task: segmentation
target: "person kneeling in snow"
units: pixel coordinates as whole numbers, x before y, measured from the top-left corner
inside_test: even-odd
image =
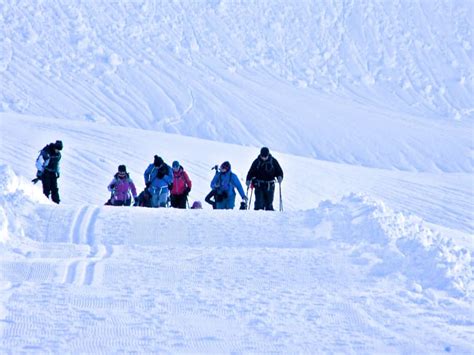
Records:
[[[118,171],[111,182],[108,186],[108,190],[113,194],[107,204],[115,206],[131,206],[131,192],[135,201],[137,198],[137,193],[136,188],[132,180],[126,170],[126,165],[118,165]]]

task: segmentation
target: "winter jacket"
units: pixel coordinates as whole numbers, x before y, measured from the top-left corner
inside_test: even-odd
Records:
[[[253,180],[268,181],[274,181],[275,178],[280,176],[283,177],[283,172],[277,160],[270,154],[266,161],[259,156],[255,159],[250,168],[246,180],[249,181]]]
[[[133,182],[130,178],[128,173],[124,178],[119,178],[117,173],[111,182],[108,186],[109,191],[113,192],[113,201],[125,201],[131,199],[130,190],[135,200],[137,197],[137,193],[136,188]]]
[[[190,191],[192,187],[192,183],[188,175],[181,166],[178,171],[173,171],[173,183],[171,191],[171,195],[181,195],[186,193]]]
[[[41,151],[36,161],[36,167],[38,171],[38,175],[42,175],[44,172],[48,172],[55,173],[58,178],[60,171],[59,163],[61,158],[61,152],[56,152],[54,142],[44,147]]]
[[[151,193],[155,191],[155,190],[159,190],[168,189],[168,186],[172,184],[173,180],[173,176],[172,169],[166,164],[164,163],[157,168],[154,164],[150,164],[144,173],[145,185],[150,185],[149,189]]]
[[[233,197],[236,195],[235,190],[236,187],[242,199],[246,198],[244,191],[240,182],[237,176],[229,170],[224,173],[220,172],[215,175],[211,183],[211,188],[216,191],[216,194],[226,193],[228,197]]]

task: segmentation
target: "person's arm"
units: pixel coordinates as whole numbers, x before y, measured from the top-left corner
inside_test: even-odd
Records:
[[[275,173],[275,177],[277,178],[280,183],[283,178],[283,171],[279,163],[276,159],[273,158],[274,160]]]
[[[242,199],[246,200],[247,198],[244,191],[239,179],[238,178],[233,172],[232,174],[232,183],[237,189]]]
[[[137,192],[136,187],[133,181],[130,178],[130,188],[134,199],[136,200],[137,198]]]
[[[151,175],[153,171],[154,167],[155,168],[153,164],[150,164],[147,169],[146,169],[144,173],[144,177],[145,185],[148,187],[151,182]]]
[[[116,180],[114,177],[113,179],[110,183],[107,188],[109,189],[107,190],[111,192],[115,189],[116,185]]]
[[[215,174],[212,180],[210,185],[211,189],[215,189],[216,187],[219,175],[219,173],[217,174]]]
[[[252,163],[252,164],[248,172],[246,179],[246,181],[250,181],[255,177],[256,173],[257,159]]]
[[[192,186],[192,182],[189,177],[187,173],[184,171],[183,170],[184,176],[184,178],[187,186],[188,192],[191,191]]]

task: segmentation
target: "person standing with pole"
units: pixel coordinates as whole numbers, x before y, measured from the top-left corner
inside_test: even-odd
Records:
[[[58,183],[57,181],[60,176],[60,166],[61,154],[60,152],[63,148],[63,144],[61,140],[57,140],[55,143],[51,143],[47,145],[41,150],[36,162],[37,173],[36,178],[32,180],[35,184],[40,179],[42,183],[44,195],[48,198],[51,196],[52,201],[59,205],[60,201]]]
[[[275,188],[275,178],[280,185],[283,179],[283,171],[277,160],[271,155],[269,149],[266,147],[262,147],[259,156],[255,159],[250,168],[247,175],[246,182],[247,188],[252,184],[255,189],[255,201],[254,210],[274,210],[273,203]],[[280,194],[280,211],[282,207],[281,194]]]

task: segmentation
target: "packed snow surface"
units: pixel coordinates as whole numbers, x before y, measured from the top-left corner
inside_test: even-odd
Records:
[[[468,0],[252,1],[8,1],[0,3],[0,306],[0,353],[9,353],[391,353],[474,353],[473,255],[474,211],[473,2]],[[241,182],[264,144],[283,166],[285,177],[275,194],[275,206],[284,212],[242,211],[185,210],[103,206],[110,195],[106,188],[119,164],[125,164],[139,191],[144,188],[143,171],[158,153],[168,164],[179,159],[194,183],[188,202],[203,201],[214,173],[210,168],[228,159]],[[60,138],[64,142],[59,183],[61,205],[52,204],[30,180],[35,176],[35,160],[41,147]]]

